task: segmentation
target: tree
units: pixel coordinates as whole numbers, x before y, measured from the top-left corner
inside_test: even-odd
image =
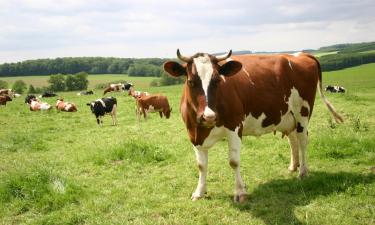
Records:
[[[18,80],[13,84],[12,89],[17,93],[22,94],[27,87],[26,83],[22,80]]]
[[[28,89],[28,93],[32,93],[31,94],[37,93],[35,87],[34,86],[30,84]]]
[[[81,72],[74,75],[68,75],[66,78],[66,87],[68,91],[79,90],[83,90],[87,89],[88,83],[88,82],[87,78],[88,74],[84,72]]]
[[[55,75],[51,75],[48,81],[48,83],[50,83],[49,89],[51,89],[53,91],[64,91],[66,87],[65,83],[65,79],[63,75],[61,74],[57,74]]]
[[[0,80],[0,89],[4,89],[8,88],[8,83],[5,81],[4,80]]]

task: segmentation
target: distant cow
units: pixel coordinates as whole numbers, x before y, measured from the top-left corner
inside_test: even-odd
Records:
[[[88,90],[90,91],[82,91],[76,94],[79,96],[82,95],[90,95],[94,94],[92,90]]]
[[[336,86],[328,85],[325,89],[325,91],[333,93],[345,93],[345,88],[340,86]]]
[[[150,95],[148,92],[136,91],[132,89],[134,88],[131,88],[128,93],[129,96],[130,94],[133,98],[137,99],[137,98]]]
[[[7,95],[11,97],[15,96],[14,95],[14,93],[12,89],[0,89],[0,96]]]
[[[30,106],[30,111],[46,111],[51,109],[53,107],[47,103],[43,102],[42,102],[38,99],[34,98],[36,99],[31,99]]]
[[[109,87],[107,87],[104,91],[103,95],[104,95],[109,92],[115,91],[119,92],[120,91],[128,91],[131,87],[135,86],[131,83],[127,83],[123,84],[124,83],[120,83],[116,84],[110,84]]]
[[[44,92],[43,94],[39,96],[40,98],[44,97],[42,98],[49,97],[54,97],[58,95],[52,92]]]
[[[26,96],[25,99],[25,103],[30,104],[31,104],[31,100],[36,99],[38,98],[34,95],[30,94]]]
[[[0,94],[0,105],[6,105],[7,101],[11,101],[13,100],[9,97],[11,96],[6,95],[2,95],[2,97]]]
[[[141,115],[143,114],[143,115],[146,120],[147,116],[147,113],[152,112],[159,112],[160,117],[162,118],[164,113],[164,116],[168,119],[170,116],[171,109],[169,105],[169,103],[167,97],[159,94],[155,94],[151,95],[140,97],[136,99],[137,109],[137,116],[139,121]]]
[[[95,115],[97,122],[98,125],[102,125],[103,121],[102,117],[106,114],[110,114],[112,118],[113,125],[116,125],[117,121],[116,115],[117,103],[117,99],[113,97],[108,97],[99,99],[86,104],[91,107],[90,108],[93,114]]]
[[[75,104],[74,103],[64,102],[64,99],[60,98],[59,100],[58,98],[55,106],[58,111],[72,112],[76,112],[77,110],[77,108]]]

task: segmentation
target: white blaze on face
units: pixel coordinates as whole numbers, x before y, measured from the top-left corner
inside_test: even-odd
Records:
[[[205,94],[206,100],[208,100],[208,87],[212,77],[213,73],[213,67],[210,59],[206,53],[204,56],[201,56],[194,58],[194,62],[197,70],[198,76],[200,77],[202,84],[203,89]],[[204,111],[204,115],[207,117],[213,116],[216,114],[207,106],[206,106]]]

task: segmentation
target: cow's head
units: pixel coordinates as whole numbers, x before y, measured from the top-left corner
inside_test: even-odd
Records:
[[[232,51],[222,56],[215,56],[204,53],[198,53],[193,56],[189,57],[181,55],[179,50],[177,50],[177,57],[182,61],[186,63],[182,65],[176,62],[169,61],[164,64],[164,70],[169,74],[175,77],[186,76],[185,87],[187,100],[190,108],[193,110],[197,119],[197,123],[204,126],[211,127],[216,124],[216,107],[218,99],[216,95],[219,82],[222,82],[225,78],[233,75],[240,71],[242,67],[242,65],[239,61],[227,60],[231,55]],[[227,59],[226,63],[218,63]]]

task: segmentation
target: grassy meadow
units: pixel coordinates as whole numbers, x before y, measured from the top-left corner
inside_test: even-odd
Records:
[[[225,140],[216,144],[209,152],[208,197],[196,202],[191,202],[190,197],[196,186],[198,179],[195,156],[179,113],[179,102],[182,86],[156,87],[151,88],[146,84],[154,78],[131,78],[137,89],[167,95],[173,110],[169,120],[159,118],[159,114],[150,114],[148,120],[136,121],[134,100],[123,93],[110,93],[118,99],[118,126],[111,126],[111,116],[105,116],[103,128],[98,126],[86,103],[102,96],[102,90],[95,90],[94,96],[77,96],[74,92],[58,93],[62,97],[78,105],[78,113],[57,112],[53,109],[49,112],[30,112],[23,98],[16,99],[0,109],[0,224],[224,224],[354,224],[375,224],[375,69],[375,63],[323,74],[324,85],[330,84],[344,86],[348,92],[344,94],[325,94],[345,119],[345,124],[335,124],[319,96],[317,97],[309,131],[308,161],[311,175],[303,180],[297,179],[297,173],[289,173],[287,169],[290,157],[289,145],[286,138],[282,139],[280,133],[266,135],[259,138],[244,137],[241,155],[241,172],[249,194],[247,202],[240,204],[233,203],[234,176],[227,159],[227,144]],[[91,88],[93,83],[119,79],[117,75],[89,75]],[[54,104],[56,98],[49,98],[47,102]],[[27,82],[32,80],[22,77]]]

